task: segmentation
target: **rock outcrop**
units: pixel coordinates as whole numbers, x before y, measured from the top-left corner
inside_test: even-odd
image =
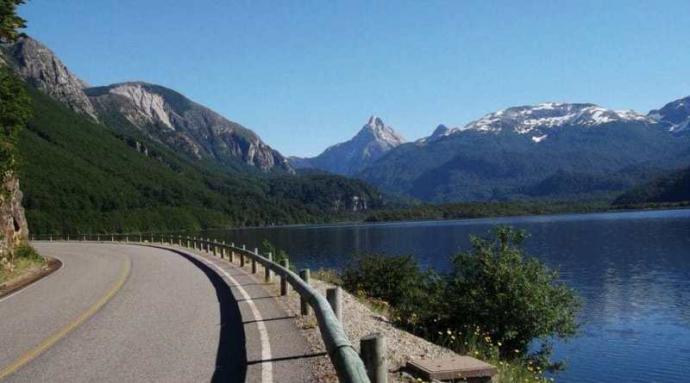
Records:
[[[27,240],[28,234],[28,227],[22,205],[22,194],[19,187],[19,182],[16,176],[13,172],[8,172],[3,178],[0,193],[0,268],[11,269],[12,267],[11,257],[14,250],[18,245]]]
[[[22,78],[31,85],[52,97],[62,102],[74,111],[85,114],[96,120],[97,116],[93,106],[83,90],[88,85],[73,74],[53,52],[41,43],[29,37],[21,37],[14,43],[3,47],[8,61]]]
[[[225,118],[212,110],[190,100],[176,91],[157,85],[140,82],[128,82],[101,87],[89,88],[85,90],[97,111],[104,116],[113,115],[121,116],[132,125],[152,138],[196,159],[209,159],[228,165],[239,160],[244,163],[264,171],[275,170],[293,172],[285,157],[267,145],[252,131]],[[119,123],[113,122],[108,125],[117,129]]]

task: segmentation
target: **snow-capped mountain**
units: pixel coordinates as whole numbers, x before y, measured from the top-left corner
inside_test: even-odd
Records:
[[[421,138],[422,139],[417,140],[417,143],[422,144],[432,142],[443,138],[451,135],[461,130],[458,128],[450,128],[443,124],[439,124],[430,136]]]
[[[385,124],[381,118],[372,115],[367,122],[353,138],[345,142],[333,145],[317,156],[312,158],[291,158],[292,165],[299,168],[315,168],[338,174],[349,175],[355,174],[377,160],[387,152],[405,142],[404,138],[393,129]]]
[[[651,118],[668,125],[668,129],[672,132],[677,132],[690,130],[690,97],[679,99],[667,104],[663,107],[659,109],[651,111],[648,116]]]
[[[550,102],[536,105],[512,107],[485,115],[481,118],[466,125],[460,130],[471,130],[494,133],[510,131],[520,134],[527,134],[531,136],[533,142],[538,143],[547,138],[551,129],[569,126],[588,127],[595,127],[613,123],[630,122],[653,123],[657,122],[650,117],[630,110],[613,110],[604,108],[594,104],[572,103],[558,103]]]
[[[655,169],[670,169],[690,163],[690,135],[673,133],[686,129],[690,120],[689,98],[676,101],[647,115],[628,110],[614,110],[587,103],[545,103],[529,106],[516,106],[488,114],[460,128],[450,128],[444,125],[438,126],[431,135],[413,143],[400,145],[357,175],[389,192],[409,195],[426,201],[494,200],[555,195],[571,197],[576,194],[609,193],[623,190],[644,179]]]

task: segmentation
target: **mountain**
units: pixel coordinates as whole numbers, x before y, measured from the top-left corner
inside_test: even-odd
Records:
[[[690,166],[688,168],[670,173],[645,184],[638,186],[623,194],[614,201],[614,205],[633,205],[649,203],[667,203],[690,202]]]
[[[169,89],[145,83],[129,83],[89,89],[46,48],[31,39],[22,39],[23,48],[15,44],[2,46],[1,55],[25,81],[17,85],[27,89],[34,116],[19,134],[17,145],[19,157],[18,174],[21,181],[27,220],[32,234],[63,233],[126,232],[212,228],[252,225],[328,222],[339,219],[352,219],[352,214],[381,206],[384,201],[377,190],[361,181],[330,175],[294,175],[280,155],[265,144],[252,132]],[[178,143],[168,137],[178,138],[189,143]]]
[[[673,132],[678,132],[690,130],[690,97],[680,99],[676,100],[667,104],[663,107],[657,110],[650,110],[649,117],[654,119],[669,126],[669,130]]]
[[[531,198],[586,198],[597,193],[609,194],[621,191],[641,181],[649,179],[650,169],[670,169],[690,162],[690,134],[675,134],[655,115],[645,115],[630,111],[617,111],[590,104],[545,103],[537,105],[513,107],[488,114],[460,128],[438,127],[431,136],[399,146],[356,175],[388,192],[401,194],[432,202],[505,200]]]
[[[368,121],[352,139],[329,147],[324,152],[313,158],[291,158],[291,163],[297,168],[315,168],[342,175],[352,175],[359,172],[380,158],[389,151],[405,142],[404,138],[383,122],[379,117],[371,116]]]
[[[285,157],[262,141],[255,133],[170,89],[161,86],[139,82],[123,83],[100,87],[90,87],[70,71],[52,51],[31,37],[22,37],[16,42],[2,47],[3,54],[14,68],[28,84],[64,104],[74,111],[85,115],[94,120],[102,121],[105,125],[120,132],[134,128],[142,132],[148,137],[195,160],[209,160],[223,166],[235,168],[246,166],[264,171],[293,172]]]
[[[27,36],[22,36],[15,43],[4,45],[2,50],[4,55],[20,76],[32,86],[67,105],[70,109],[88,116],[93,119],[97,119],[96,113],[90,101],[83,90],[88,85],[72,73],[57,57],[52,51],[37,41]]]
[[[87,88],[85,91],[97,111],[108,125],[116,127],[131,125],[144,132],[147,136],[195,159],[209,159],[224,165],[231,165],[239,160],[243,163],[265,171],[272,169],[293,172],[286,158],[266,144],[252,131],[234,122],[230,121],[213,111],[188,99],[179,93],[161,86],[142,82],[129,82],[100,87]]]

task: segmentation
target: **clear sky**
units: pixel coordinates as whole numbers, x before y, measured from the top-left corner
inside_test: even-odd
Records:
[[[329,145],[352,137],[371,114],[376,114],[410,140],[428,135],[440,123],[458,127],[495,109],[547,101],[592,102],[610,108],[648,111],[674,99],[690,95],[690,36],[688,32],[689,1],[576,1],[354,1],[113,0],[31,0],[19,11],[29,22],[28,33],[50,46],[79,77],[96,86],[135,79],[160,84],[174,89],[257,132],[270,145],[288,155],[315,155]]]

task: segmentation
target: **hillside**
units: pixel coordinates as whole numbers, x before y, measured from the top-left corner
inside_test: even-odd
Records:
[[[24,191],[24,204],[32,233],[65,232],[73,233],[118,230],[125,231],[215,227],[230,225],[257,225],[277,223],[318,222],[337,218],[332,215],[339,212],[340,208],[326,209],[327,203],[307,206],[300,200],[271,194],[271,189],[281,184],[281,180],[241,173],[230,174],[204,162],[192,161],[145,137],[114,132],[30,87],[35,117],[20,135],[19,150],[22,160],[20,174]],[[379,198],[378,193],[355,182],[350,190],[342,195],[343,200],[350,200],[354,197],[375,201]],[[338,203],[330,199],[332,205]]]
[[[690,167],[682,170],[673,172],[640,186],[636,187],[620,196],[614,201],[614,205],[637,205],[655,203],[669,203],[690,202]]]

